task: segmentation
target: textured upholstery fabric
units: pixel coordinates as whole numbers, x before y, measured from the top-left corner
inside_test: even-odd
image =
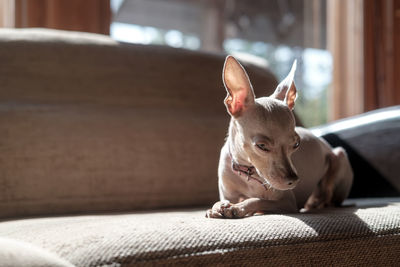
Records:
[[[34,246],[28,243],[6,238],[0,238],[0,266],[5,267],[24,267],[28,266],[33,267],[72,267],[73,265],[62,259],[52,254],[47,251]]]
[[[69,213],[91,211],[117,211],[154,208],[208,205],[217,199],[217,169],[219,150],[223,143],[229,120],[223,102],[226,93],[221,80],[221,71],[225,56],[164,47],[121,44],[101,35],[38,29],[0,30],[0,217]],[[249,65],[247,69],[256,89],[263,94],[271,93],[277,82],[268,70]]]
[[[393,203],[383,202],[374,206],[369,203],[365,206],[329,209],[319,213],[309,214],[266,215],[234,220],[220,219],[208,219],[204,217],[205,210],[149,212],[122,214],[88,215],[65,217],[26,219],[0,222],[0,236],[26,241],[55,253],[78,266],[115,266],[128,264],[167,265],[183,264],[198,265],[203,264],[284,266],[297,265],[376,266],[380,265],[393,266],[399,263],[400,243],[400,198]]]

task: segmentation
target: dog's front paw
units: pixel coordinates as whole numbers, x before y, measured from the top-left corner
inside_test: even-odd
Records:
[[[206,217],[211,218],[242,218],[246,216],[246,212],[244,206],[240,204],[242,203],[234,204],[233,204],[228,201],[222,201],[215,203],[212,209],[207,210]]]
[[[225,218],[244,218],[247,214],[245,207],[240,203],[236,204],[231,204],[223,209],[223,214]]]
[[[224,201],[220,201],[215,203],[211,209],[207,210],[206,215],[207,218],[224,218],[224,209],[230,205],[230,202],[226,200]]]

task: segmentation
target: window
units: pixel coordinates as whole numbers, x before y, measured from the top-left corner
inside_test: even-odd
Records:
[[[291,66],[294,59],[298,59],[298,67],[295,79],[299,94],[295,109],[306,127],[322,124],[327,121],[327,94],[332,78],[332,55],[327,51],[326,24],[326,0],[272,0],[268,1],[256,0],[250,1],[230,0],[219,1],[197,0],[186,1],[178,0],[111,0],[111,5],[113,12],[113,18],[110,30],[111,36],[120,41],[147,44],[157,44],[190,49],[229,53],[241,57],[246,57],[258,63],[269,67],[274,72],[278,79],[284,78]]]

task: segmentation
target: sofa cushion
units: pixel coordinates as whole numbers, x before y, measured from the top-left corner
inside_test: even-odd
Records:
[[[59,255],[77,266],[117,266],[121,264],[143,264],[152,265],[179,264],[202,265],[216,264],[223,265],[268,265],[273,266],[304,265],[364,265],[375,266],[384,264],[397,265],[400,248],[400,199],[381,199],[380,203],[373,200],[344,208],[328,209],[317,213],[255,216],[242,219],[209,219],[204,217],[205,210],[160,211],[122,214],[107,214],[44,218],[35,218],[6,221],[0,222],[0,236],[12,238],[29,242]]]
[[[36,267],[73,267],[73,265],[53,254],[43,249],[34,246],[28,243],[7,238],[0,237],[0,265],[4,267],[23,267],[27,266]]]
[[[221,74],[224,56],[167,47],[121,44],[101,35],[40,29],[2,30],[0,37],[0,217],[25,216],[43,214],[56,214],[95,211],[121,211],[154,208],[210,205],[218,198],[217,183],[217,169],[219,150],[223,143],[229,120],[223,102],[226,93],[221,80]],[[277,83],[270,71],[248,64],[247,69],[257,91],[263,94],[271,93]]]

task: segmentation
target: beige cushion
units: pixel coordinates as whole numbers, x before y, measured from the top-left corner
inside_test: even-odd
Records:
[[[223,104],[225,93],[221,79],[221,73],[224,56],[164,47],[120,44],[104,36],[89,34],[38,29],[23,30],[0,30],[0,217],[94,211],[117,211],[169,207],[183,207],[203,205],[210,205],[218,198],[217,187],[217,167],[219,154],[227,129],[229,118]],[[247,69],[257,91],[262,95],[271,93],[277,82],[268,70],[249,65]]]
[[[73,265],[53,254],[47,251],[40,248],[34,246],[28,243],[7,238],[0,237],[0,265],[3,267],[24,267],[28,266],[33,267],[72,267]]]
[[[265,215],[233,220],[223,219],[208,219],[204,217],[206,210],[149,212],[121,214],[85,215],[80,216],[28,219],[0,222],[0,236],[18,239],[45,248],[78,266],[96,266],[125,264],[129,263],[155,265],[174,264],[204,265],[217,264],[226,265],[297,266],[322,265],[351,266],[394,266],[399,263],[400,239],[400,198],[393,203],[384,202],[376,206],[354,207],[327,210],[314,214]]]

